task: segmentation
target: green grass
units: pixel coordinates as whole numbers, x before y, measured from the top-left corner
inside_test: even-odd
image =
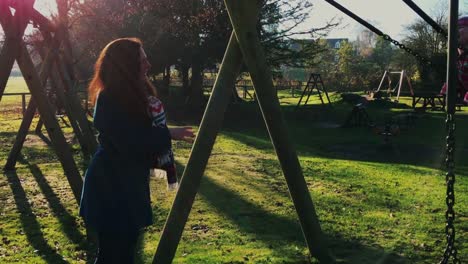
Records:
[[[10,77],[8,80],[7,85],[4,92],[5,93],[2,97],[0,104],[0,109],[2,109],[2,114],[6,111],[13,113],[21,113],[22,109],[21,99],[21,95],[6,95],[9,93],[29,93],[26,83],[23,77]],[[24,100],[29,101],[30,96],[26,95]]]
[[[444,230],[445,188],[443,167],[444,139],[444,113],[431,111],[416,114],[415,122],[393,139],[391,147],[383,145],[383,139],[367,128],[340,128],[352,106],[340,101],[338,95],[330,94],[334,107],[320,106],[317,96],[312,98],[312,105],[295,111],[296,98],[291,98],[288,91],[280,91],[279,96],[290,135],[297,150],[304,175],[332,253],[340,263],[437,263],[445,246]],[[256,102],[231,104],[227,112],[223,128],[217,140],[173,263],[316,263],[310,258],[286,184]],[[95,247],[86,242],[83,222],[78,216],[78,208],[55,154],[39,137],[31,133],[27,138],[16,172],[6,173],[0,179],[0,263],[92,263]],[[468,111],[457,112],[457,147],[456,218],[457,246],[462,263],[468,260],[468,147],[466,139],[468,132]],[[137,263],[150,263],[175,194],[167,191],[164,179],[151,179],[154,224],[145,230],[138,247]],[[0,164],[4,165],[21,121],[19,112],[6,111],[5,97],[0,104]],[[391,104],[369,104],[367,111],[378,126],[389,116],[412,112],[412,109],[390,108]],[[179,172],[183,170],[191,149],[190,144],[177,141],[174,145]],[[71,129],[62,121],[61,126],[73,148],[77,164],[82,165],[83,161]]]
[[[6,90],[5,88],[5,93],[16,93],[29,92],[28,87],[27,89],[26,83],[23,77],[10,77],[7,83]]]

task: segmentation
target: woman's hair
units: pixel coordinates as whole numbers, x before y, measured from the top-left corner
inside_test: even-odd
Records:
[[[104,92],[114,100],[118,105],[126,110],[131,116],[140,120],[145,120],[149,118],[148,111],[148,95],[156,95],[155,89],[148,79],[141,80],[140,48],[142,47],[142,42],[136,38],[119,38],[109,43],[101,52],[95,64],[94,75],[88,87],[89,93],[89,99],[93,105],[100,92]]]

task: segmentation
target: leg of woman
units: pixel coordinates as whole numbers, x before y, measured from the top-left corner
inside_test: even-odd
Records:
[[[130,231],[123,234],[124,237],[120,246],[119,250],[121,253],[119,257],[121,261],[120,263],[125,264],[133,264],[134,262],[136,248],[137,240],[138,242],[139,232],[137,231]]]
[[[95,262],[95,264],[107,264],[114,263],[114,252],[118,252],[117,248],[116,247],[117,244],[115,238],[112,233],[106,232],[98,232],[98,249],[97,256]]]
[[[137,231],[130,231],[126,230],[122,232],[98,232],[98,238],[99,248],[95,264],[133,264],[136,246],[138,240],[139,232]]]

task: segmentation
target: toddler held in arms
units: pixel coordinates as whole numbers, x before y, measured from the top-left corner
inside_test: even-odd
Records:
[[[155,170],[160,169],[166,172],[168,188],[170,190],[176,190],[178,187],[177,175],[173,152],[172,153],[172,148],[167,151],[163,153],[158,153],[154,158],[151,170],[150,175],[156,176],[157,174]],[[162,102],[158,98],[154,96],[148,96],[149,109],[152,120],[152,126],[157,127],[167,127],[166,116]]]

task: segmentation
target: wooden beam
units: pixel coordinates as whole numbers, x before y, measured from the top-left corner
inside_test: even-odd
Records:
[[[58,29],[62,38],[63,48],[63,63],[68,74],[68,75],[73,82],[76,81],[76,78],[73,65],[73,57],[71,45],[69,37],[68,24],[69,24],[67,0],[56,0],[58,13],[59,23]]]
[[[242,58],[238,44],[233,34],[232,34],[217,77],[196,138],[177,193],[168,218],[165,225],[158,247],[152,263],[171,263],[174,256],[184,228],[189,215],[205,169],[217,135],[222,125],[225,111],[232,93],[232,86],[234,85],[242,63]]]
[[[55,84],[53,86],[58,98],[57,99],[61,101],[72,127],[81,147],[84,157],[89,158],[96,149],[97,145],[94,140],[95,145],[90,141],[94,138],[88,124],[85,113],[80,104],[76,104],[77,98],[68,95],[67,90],[69,91],[68,83],[64,82],[60,83],[63,85],[58,85],[58,65],[60,65],[60,57],[55,55],[55,60],[53,64],[53,70],[51,74],[50,82]],[[50,51],[55,52],[59,47],[58,42],[62,40],[61,34],[57,34],[53,40],[51,34],[43,31],[44,40],[46,45],[50,47],[55,47]],[[44,56],[43,51],[41,56]]]
[[[87,118],[87,112],[82,106],[74,89],[73,90],[72,82],[65,71],[63,69],[63,60],[57,60],[55,66],[57,70],[59,78],[60,79],[65,91],[65,96],[78,123],[83,136],[87,151],[91,154],[97,150],[97,141],[93,131],[90,123]]]
[[[57,30],[57,26],[35,9],[33,9],[31,20],[38,25],[41,29],[42,30],[46,30],[50,32],[56,32]]]
[[[69,120],[71,125],[80,145],[84,157],[90,157],[91,151],[89,148],[89,142],[86,142],[85,136],[84,136],[81,128],[77,120],[77,111],[73,110],[73,105],[70,101],[68,95],[67,97],[63,85],[57,85],[55,91],[59,100],[62,102],[65,112]],[[58,77],[56,73],[57,69],[57,65],[54,65],[54,72],[51,78],[57,80]]]
[[[0,1],[0,22],[5,33],[6,36],[6,34],[10,34],[9,32],[11,28],[11,23],[12,17],[13,17],[6,1]]]
[[[30,56],[24,43],[22,42],[20,46],[21,53],[17,61],[23,75],[32,95],[36,101],[38,109],[53,145],[53,147],[64,169],[64,171],[77,203],[79,203],[83,181],[78,170],[70,148],[67,143],[56,118],[54,110],[50,106],[39,76],[35,70],[34,65]]]
[[[57,31],[57,26],[53,23],[46,17],[40,13],[40,12],[33,8],[31,14],[30,20],[41,28],[41,30],[45,30],[50,32],[54,32]],[[17,1],[10,0],[6,0],[8,1],[5,1],[5,4],[15,9],[17,8]]]
[[[18,133],[16,135],[15,141],[11,150],[4,168],[5,171],[10,171],[15,169],[16,163],[28,132],[35,114],[37,107],[34,100],[32,96],[29,102],[28,106],[22,120]]]
[[[38,135],[42,133],[43,122],[41,118],[39,118],[38,122],[37,122],[35,130],[35,134],[39,134]]]
[[[322,263],[330,263],[334,262],[328,250],[327,244],[322,233],[319,221],[305,180],[302,171],[293,143],[288,136],[287,125],[284,120],[280,107],[279,101],[272,82],[272,78],[257,31],[257,21],[255,13],[260,2],[251,0],[225,0],[227,11],[242,53],[244,61],[250,73],[259,104],[272,142],[284,173],[289,190],[291,196],[296,209],[304,236],[311,254],[315,257]]]
[[[6,39],[0,55],[0,102],[1,100],[16,57],[18,53],[19,41],[21,41],[30,16],[34,22],[38,24],[45,29],[49,31],[56,31],[56,26],[45,17],[33,8],[35,0],[27,0],[18,4],[18,2],[9,0],[10,1],[0,1],[0,23],[5,33]],[[19,10],[13,17],[8,7],[10,6]]]
[[[29,103],[18,132],[13,146],[8,157],[6,165],[4,166],[4,170],[12,170],[14,169],[25,139],[27,135],[33,119],[36,112],[37,107],[33,96],[32,96]],[[46,85],[48,77],[49,77],[53,63],[57,54],[54,52],[50,52],[44,57],[40,72],[40,80],[43,88]],[[54,51],[58,48],[58,44],[51,46],[51,50]]]
[[[0,102],[7,84],[15,59],[20,53],[20,44],[30,16],[35,0],[24,0],[19,4],[14,17],[4,2],[1,6],[1,13],[0,15],[5,18],[1,19],[0,20],[1,25],[4,30],[6,38],[4,45],[0,53]]]

